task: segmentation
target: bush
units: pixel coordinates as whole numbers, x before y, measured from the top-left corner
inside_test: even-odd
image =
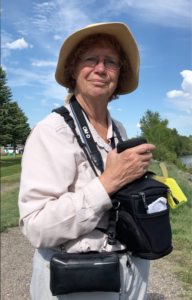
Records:
[[[176,153],[170,151],[164,146],[166,145],[160,144],[158,145],[156,145],[156,149],[153,152],[153,157],[154,159],[159,161],[163,161],[167,163],[172,163],[177,165],[178,159]]]

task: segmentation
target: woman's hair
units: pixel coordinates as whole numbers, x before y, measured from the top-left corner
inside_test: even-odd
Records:
[[[113,100],[118,98],[118,92],[121,88],[121,87],[125,85],[129,79],[131,75],[131,69],[129,61],[129,59],[126,55],[119,43],[117,39],[113,36],[108,34],[98,33],[100,34],[94,34],[87,37],[80,42],[71,52],[66,61],[64,71],[64,76],[66,80],[66,84],[68,88],[68,92],[70,93],[74,93],[75,86],[76,84],[76,80],[72,78],[72,75],[74,71],[76,63],[80,56],[86,51],[90,48],[96,46],[101,46],[105,43],[106,43],[112,48],[117,51],[118,54],[120,58],[122,65],[120,69],[120,73],[117,86],[116,89],[110,98],[109,101]]]

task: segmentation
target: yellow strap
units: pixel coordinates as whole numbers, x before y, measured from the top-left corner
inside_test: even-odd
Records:
[[[163,173],[163,176],[166,178],[168,178],[168,172],[165,164],[163,163],[161,163],[160,166]]]

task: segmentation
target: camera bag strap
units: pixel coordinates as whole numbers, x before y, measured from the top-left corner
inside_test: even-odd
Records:
[[[82,141],[79,135],[77,134],[74,119],[71,117],[67,108],[63,106],[52,111],[57,113],[64,117],[65,121],[69,126],[73,132],[76,138],[79,145],[83,150],[96,176],[98,176],[95,166],[103,173],[104,170],[102,157],[99,151],[93,138],[90,130],[86,120],[82,111],[82,108],[76,99],[77,98],[73,95],[69,103],[73,114],[78,126],[83,139],[84,143]],[[112,245],[116,244],[116,226],[117,218],[114,222],[110,217],[108,227],[105,233],[108,235],[108,243]],[[114,131],[120,143],[123,141],[119,131],[116,125],[112,119],[113,132]],[[114,135],[111,140],[112,148],[113,150],[115,147]]]

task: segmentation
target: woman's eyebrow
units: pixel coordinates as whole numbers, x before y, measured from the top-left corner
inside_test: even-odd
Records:
[[[106,58],[113,59],[118,59],[118,56],[116,55],[111,54],[103,56]],[[95,54],[97,53],[91,52],[90,53],[86,53],[85,56],[88,56],[93,55],[98,57],[100,55]]]

